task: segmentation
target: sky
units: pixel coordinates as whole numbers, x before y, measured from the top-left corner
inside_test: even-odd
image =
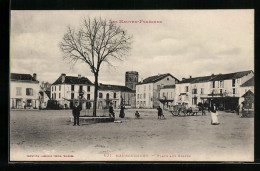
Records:
[[[95,10],[79,11],[75,10],[67,11],[24,11],[11,11],[10,59],[10,73],[37,74],[38,81],[46,81],[53,83],[63,72],[70,76],[76,76],[80,74],[94,82],[94,77],[86,63],[77,63],[73,66],[69,61],[63,60],[63,55],[59,47],[59,45],[66,31],[68,26],[77,29],[81,24],[83,17],[100,17],[107,20],[117,21],[121,20],[128,21],[137,21],[141,20],[148,21],[161,21],[161,23],[116,23],[126,30],[128,34],[133,36],[132,49],[123,61],[113,61],[115,67],[111,67],[104,63],[101,68],[99,76],[99,83],[108,84],[125,85],[125,71],[137,71],[139,74],[139,81],[153,75],[169,73],[180,80],[183,78],[211,75],[211,74],[228,73],[250,70],[254,70],[254,10],[149,10],[137,11]]]

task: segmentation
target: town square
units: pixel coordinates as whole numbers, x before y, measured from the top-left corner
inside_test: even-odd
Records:
[[[207,161],[250,162],[254,161],[254,95],[255,91],[254,60],[254,10],[245,10],[167,11],[97,11],[11,11],[11,36],[9,120],[10,161],[150,161]]]

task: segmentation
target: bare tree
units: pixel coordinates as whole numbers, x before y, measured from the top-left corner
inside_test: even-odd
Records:
[[[94,18],[94,20],[83,18],[81,27],[76,31],[69,27],[62,40],[60,43],[60,48],[64,55],[64,59],[68,59],[74,64],[78,61],[83,61],[89,66],[91,71],[94,75],[95,79],[94,86],[95,84],[94,97],[93,116],[96,116],[97,99],[98,91],[98,79],[100,68],[103,61],[111,65],[110,59],[114,58],[122,61],[129,51],[131,46],[131,42],[132,36],[127,35],[127,31],[118,26],[114,23],[109,23],[105,20]]]

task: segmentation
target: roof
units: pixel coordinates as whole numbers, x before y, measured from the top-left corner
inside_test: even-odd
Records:
[[[241,97],[253,97],[254,95],[254,93],[250,90],[249,90]]]
[[[241,87],[245,87],[254,86],[254,77],[253,77],[241,85]]]
[[[69,76],[65,76],[65,80],[63,84],[62,81],[62,76],[61,76],[51,85],[64,84],[81,84],[94,85],[89,79],[85,77],[82,77],[78,78],[80,77]]]
[[[32,82],[39,83],[39,81],[35,79],[34,78],[31,74],[25,74],[15,73],[11,73],[11,81],[17,81],[28,82]]]
[[[227,80],[231,79],[235,79],[240,78],[249,74],[254,71],[250,70],[248,71],[244,71],[232,73],[224,74],[219,74],[215,76],[212,80],[213,81]]]
[[[178,79],[173,76],[169,73],[165,73],[167,74],[162,74],[154,76],[151,76],[143,80],[143,82],[140,82],[136,85],[141,84],[154,83],[159,81],[168,76],[170,76],[176,80],[179,81]]]
[[[216,81],[232,79],[240,78],[244,76],[249,74],[250,73],[254,71],[250,70],[248,71],[236,72],[234,73],[222,74],[207,76],[200,77],[188,78],[180,81],[176,84],[192,83],[190,84],[194,83],[198,83],[210,81]]]
[[[125,86],[115,85],[104,84],[100,84],[99,86],[99,90],[111,90],[116,91],[129,92],[133,92],[134,94],[135,90],[133,90]]]
[[[175,85],[166,85],[161,88],[162,89],[175,88],[177,86]]]

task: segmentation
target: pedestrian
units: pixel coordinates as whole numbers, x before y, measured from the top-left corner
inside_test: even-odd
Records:
[[[138,111],[136,111],[135,116],[135,118],[138,118],[136,119],[140,118],[140,115]]]
[[[240,105],[238,103],[237,110],[237,115],[239,115],[240,109]]]
[[[158,119],[162,119],[161,118],[162,115],[164,119],[165,118],[162,111],[161,107],[160,106],[157,108],[158,112]]]
[[[74,117],[74,125],[73,126],[77,125],[80,126],[79,123],[79,118],[81,109],[82,110],[77,101],[76,100],[74,107],[73,105],[72,113]]]
[[[210,111],[211,115],[211,124],[214,125],[219,125],[219,123],[217,115],[218,115],[217,111],[216,104],[213,104]]]
[[[206,115],[205,109],[204,108],[204,104],[201,105],[202,116],[205,115]]]
[[[124,110],[125,108],[122,104],[121,107],[119,117],[122,118],[126,117],[125,116]]]
[[[113,103],[110,103],[109,110],[109,116],[115,118],[115,115],[113,107]]]

